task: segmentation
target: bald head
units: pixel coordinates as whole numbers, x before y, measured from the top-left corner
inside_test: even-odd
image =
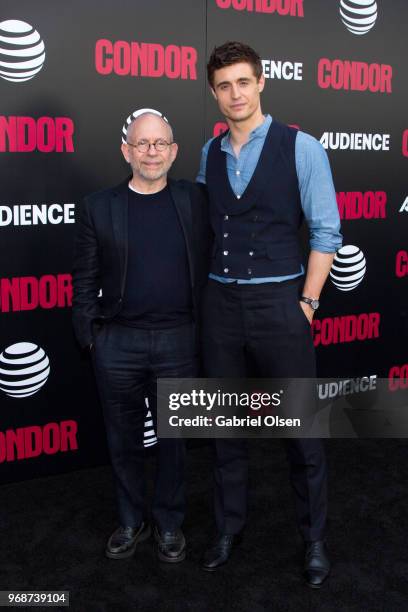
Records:
[[[150,131],[151,129],[162,131],[159,137],[169,142],[173,142],[173,132],[169,123],[160,116],[150,112],[147,112],[140,115],[131,122],[127,129],[127,142],[135,142],[140,138],[139,133],[143,133],[146,129]]]
[[[157,190],[165,186],[168,172],[177,155],[178,147],[173,141],[173,135],[171,127],[162,117],[150,112],[146,112],[136,118],[129,126],[127,132],[127,142],[120,146],[125,159],[131,166],[133,174],[132,185],[143,192]],[[156,147],[156,143],[160,143],[158,151]]]

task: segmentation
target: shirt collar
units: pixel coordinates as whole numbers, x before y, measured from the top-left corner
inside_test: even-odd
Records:
[[[265,139],[266,135],[273,120],[270,114],[265,114],[265,121],[250,132],[248,142],[257,138]],[[232,149],[230,142],[230,132],[229,129],[221,140],[221,150],[229,153]]]

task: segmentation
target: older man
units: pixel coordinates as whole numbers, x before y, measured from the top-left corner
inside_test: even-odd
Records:
[[[158,377],[192,377],[197,375],[196,316],[200,290],[206,279],[206,250],[208,225],[206,219],[206,203],[200,188],[189,182],[168,180],[167,174],[176,157],[178,148],[169,123],[158,113],[146,112],[137,117],[127,129],[127,142],[122,145],[122,153],[132,169],[132,175],[116,187],[93,194],[84,200],[76,240],[73,279],[74,288],[73,311],[74,326],[79,343],[90,350],[103,410],[117,494],[120,525],[107,541],[106,556],[117,559],[132,556],[138,543],[149,537],[151,529],[144,513],[143,426],[145,413],[144,396],[149,395],[153,420],[156,425],[156,382]],[[157,468],[152,513],[159,560],[177,563],[185,558],[185,540],[181,530],[185,509],[184,474],[184,444],[182,440],[160,439],[157,451]]]

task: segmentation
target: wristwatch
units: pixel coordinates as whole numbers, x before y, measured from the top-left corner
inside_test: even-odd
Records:
[[[317,299],[310,298],[305,296],[301,296],[299,300],[306,303],[314,310],[312,311],[316,311],[319,307],[319,300]]]

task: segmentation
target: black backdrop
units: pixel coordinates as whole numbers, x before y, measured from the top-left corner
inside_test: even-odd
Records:
[[[389,134],[389,146],[382,150],[327,149],[338,194],[379,192],[384,217],[343,219],[344,245],[354,245],[363,252],[367,264],[363,280],[354,290],[341,291],[328,279],[314,332],[317,345],[321,323],[329,331],[341,317],[379,314],[378,336],[332,342],[329,337],[317,346],[320,376],[334,377],[391,376],[391,387],[406,386],[408,323],[407,286],[408,264],[406,182],[408,139],[405,30],[408,8],[403,0],[368,2],[343,0],[343,13],[354,28],[376,18],[374,26],[364,34],[353,34],[340,19],[340,0],[158,0],[114,3],[107,0],[62,3],[3,0],[0,15],[0,243],[1,247],[0,294],[0,397],[1,407],[0,458],[3,482],[69,470],[106,460],[103,426],[89,361],[79,350],[72,335],[69,291],[54,291],[59,279],[69,283],[75,222],[30,223],[30,207],[41,206],[48,212],[52,204],[65,205],[77,215],[83,195],[118,183],[129,172],[119,150],[123,123],[133,110],[148,107],[162,111],[172,123],[180,151],[171,175],[193,179],[197,172],[201,146],[222,120],[205,82],[205,63],[212,48],[230,38],[245,41],[256,48],[269,67],[272,60],[277,71],[283,62],[286,77],[296,62],[297,78],[268,78],[263,96],[264,111],[321,139],[325,133]],[[20,342],[40,346],[49,358],[50,370],[47,381],[29,397],[10,398],[10,382],[26,379],[24,355],[35,349]],[[341,80],[348,62],[361,62],[365,73],[373,63],[392,67],[387,91],[371,91],[353,82],[346,90]],[[36,29],[45,46],[45,62],[36,75],[20,82],[7,80],[30,70],[17,64],[40,54],[20,31],[25,28],[29,34]],[[73,128],[72,151],[56,151],[52,140],[57,117]],[[97,40],[116,47],[116,65],[108,75],[110,55],[96,60]],[[119,74],[127,71],[130,47],[141,52],[142,62],[133,64],[139,75]],[[322,57],[330,60],[323,75],[329,87],[320,87],[318,77]],[[371,67],[373,90],[381,88],[377,67]],[[29,221],[23,226],[10,219],[15,209]],[[64,420],[73,435],[64,446]],[[25,116],[30,127],[15,131]],[[12,24],[10,20],[25,22],[28,26]],[[165,74],[160,75],[162,55]],[[32,287],[27,297],[24,284]],[[374,17],[364,17],[362,8]],[[157,59],[148,64],[148,54]],[[43,123],[49,125],[44,137]]]

